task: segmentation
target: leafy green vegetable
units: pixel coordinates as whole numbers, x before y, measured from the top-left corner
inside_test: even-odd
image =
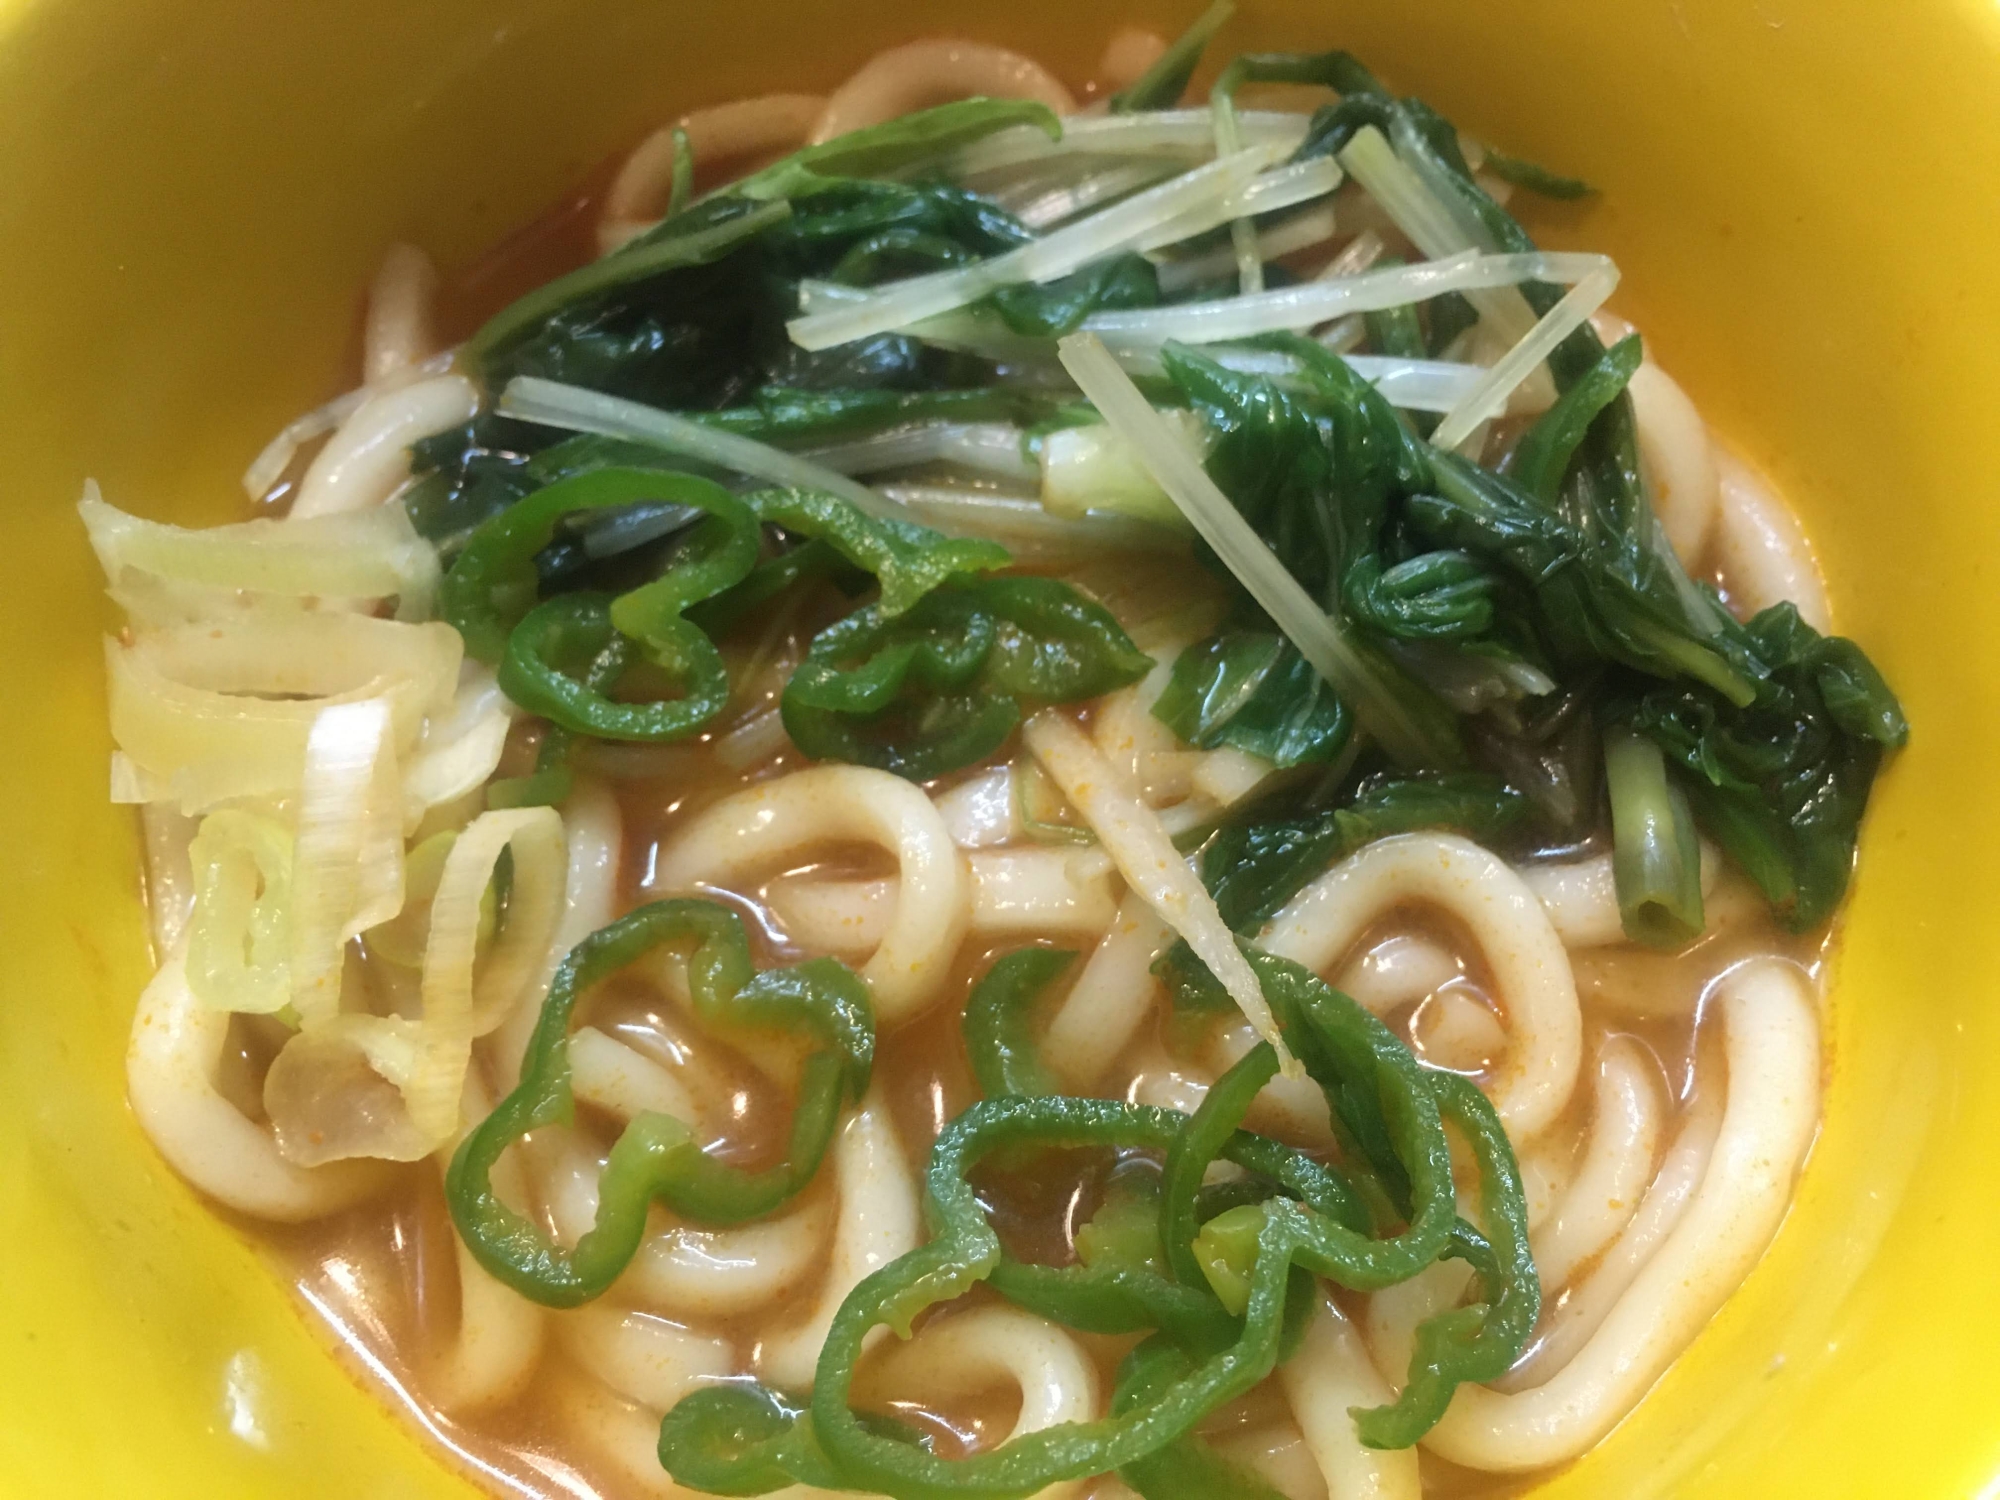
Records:
[[[963,1024],[965,1046],[981,1091],[988,1098],[1052,1095],[1062,1092],[1037,1054],[1028,1027],[1028,1010],[1043,992],[1073,966],[1077,954],[1073,951],[1029,946],[1001,956],[973,988],[966,1001]]]
[[[1108,102],[1111,113],[1122,114],[1174,107],[1182,97],[1208,43],[1234,13],[1234,0],[1214,0],[1210,7],[1176,39],[1148,69],[1128,87],[1113,94]]]
[[[1092,314],[1102,311],[1156,306],[1160,300],[1158,276],[1152,262],[1139,254],[1114,256],[1047,283],[1022,283],[1002,289],[987,300],[1012,332],[1023,335],[1054,338],[1073,332]]]
[[[1270,631],[1226,630],[1184,651],[1176,660],[1171,677],[1151,711],[1181,739],[1203,750],[1229,746],[1269,760],[1280,769],[1306,764],[1331,764],[1349,741],[1352,727],[1349,711],[1285,637]]]
[[[921,110],[811,145],[734,185],[728,192],[754,201],[812,196],[843,179],[887,177],[918,169],[1002,129],[1023,125],[1040,129],[1052,139],[1060,138],[1061,122],[1047,106],[1033,101],[972,98]]]
[[[1657,743],[1677,769],[1698,821],[1761,888],[1791,929],[1809,931],[1829,917],[1847,888],[1862,813],[1883,751],[1905,745],[1909,728],[1895,697],[1861,649],[1842,637],[1820,637],[1786,603],[1765,610],[1742,629],[1752,648],[1770,667],[1754,703],[1740,706],[1699,685],[1652,688],[1609,711]]]
[[[1561,200],[1572,200],[1591,195],[1595,190],[1587,183],[1579,179],[1558,174],[1536,163],[1488,148],[1483,163],[1483,170],[1503,180],[1549,198]]]

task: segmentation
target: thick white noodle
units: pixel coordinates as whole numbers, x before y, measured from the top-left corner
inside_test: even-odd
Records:
[[[216,1087],[216,1074],[228,1037],[230,1014],[200,1005],[187,985],[184,943],[169,954],[139,998],[127,1053],[128,1094],[136,1117],[163,1157],[196,1188],[233,1209],[256,1218],[285,1223],[307,1222],[351,1206],[378,1191],[389,1179],[380,1163],[355,1161],[303,1169],[282,1157],[269,1130],[245,1117]]]
[[[1075,99],[1061,82],[1030,58],[994,45],[939,38],[920,40],[878,52],[829,96],[809,138],[814,143],[901,116],[917,109],[976,96],[1036,100],[1062,116],[1075,111]]]
[[[719,161],[746,160],[792,149],[804,143],[826,102],[822,95],[778,94],[742,99],[691,112],[677,122],[648,136],[626,159],[607,191],[597,233],[599,252],[607,255],[647,229],[666,213],[674,169],[675,129],[685,132],[692,161],[705,167]]]
[[[1546,1222],[1537,1226],[1530,1240],[1546,1297],[1568,1286],[1576,1270],[1604,1249],[1635,1215],[1652,1179],[1664,1125],[1665,1108],[1658,1068],[1641,1046],[1627,1037],[1612,1036],[1599,1051],[1592,1097],[1592,1116],[1582,1160]]]
[[[1144,900],[1129,892],[1120,904],[1115,921],[1089,956],[1051,1019],[1038,1050],[1066,1085],[1083,1093],[1090,1090],[1127,1046],[1156,1003],[1160,990],[1151,965],[1176,936]]]
[[[568,1045],[572,1092],[577,1100],[599,1107],[626,1121],[646,1112],[669,1115],[696,1129],[702,1124],[697,1103],[676,1074],[648,1056],[594,1027],[582,1026],[571,1033]]]
[[[1609,852],[1579,860],[1538,862],[1514,866],[1515,873],[1540,902],[1563,945],[1571,950],[1625,943],[1626,937],[1618,904],[1612,856]],[[1704,838],[1700,845],[1702,891],[1705,897],[1715,890],[1721,871],[1720,852]]]
[[[1273,1043],[1287,1074],[1299,1071],[1278,1031],[1258,981],[1205,888],[1131,783],[1066,716],[1047,708],[1030,718],[1023,728],[1024,743],[1093,830],[1129,886],[1203,959],[1260,1036]]]
[[[558,1344],[577,1364],[620,1395],[655,1412],[664,1413],[693,1391],[732,1378],[739,1369],[735,1351],[727,1340],[695,1332],[652,1314],[598,1302],[561,1313],[554,1320]]]
[[[1091,1359],[1066,1329],[1011,1305],[988,1305],[932,1321],[913,1338],[890,1349],[866,1378],[869,1388],[887,1394],[908,1392],[927,1405],[941,1396],[968,1396],[1004,1383],[1019,1388],[1020,1410],[1007,1440],[1064,1423],[1085,1422],[1099,1415],[1099,1381]],[[1081,1481],[1051,1485],[1036,1493],[1039,1500],[1059,1500],[1080,1493]]]
[[[1094,73],[1094,78],[1102,91],[1108,93],[1122,90],[1138,80],[1167,50],[1169,43],[1153,30],[1136,26],[1126,26],[1113,33],[1107,42]]]
[[[1254,1427],[1240,1429],[1211,1443],[1220,1456],[1259,1477],[1286,1500],[1328,1500],[1328,1489],[1315,1460],[1298,1426],[1288,1417]]]
[[[470,379],[448,373],[369,396],[339,427],[309,466],[289,513],[294,519],[365,509],[385,502],[409,477],[409,446],[414,442],[470,421],[479,412],[479,394]]]
[[[1770,1243],[1789,1202],[1793,1183],[1817,1124],[1820,1071],[1817,1016],[1805,973],[1785,960],[1753,959],[1729,971],[1718,987],[1728,1073],[1728,1097],[1709,1166],[1684,1213],[1589,1340],[1543,1384],[1514,1394],[1463,1386],[1425,1446],[1451,1462],[1482,1469],[1515,1472],[1564,1461],[1592,1446],[1631,1409],[1748,1275]]]
[[[578,942],[613,919],[622,849],[622,819],[615,798],[597,781],[580,777],[563,807],[568,859],[562,910],[538,976],[525,987],[520,1005],[502,1020],[488,1040],[495,1080],[511,1089],[556,968]]]
[[[975,936],[1053,935],[1098,937],[1113,925],[1117,908],[1111,859],[1096,849],[1033,846],[971,851],[965,857],[971,892],[968,931]],[[867,880],[827,880],[808,877],[774,881],[765,890],[765,903],[788,940],[814,953],[853,954],[873,951],[885,940],[900,899],[900,880],[896,876]]]
[[[1509,1028],[1509,1047],[1484,1085],[1511,1138],[1520,1144],[1554,1122],[1569,1100],[1581,1063],[1581,1020],[1568,958],[1543,909],[1514,872],[1496,856],[1461,837],[1439,834],[1406,834],[1371,843],[1306,888],[1273,918],[1261,942],[1268,951],[1324,974],[1373,923],[1402,904],[1424,901],[1462,921],[1480,945],[1498,986],[1497,999]]]
[[[1280,1368],[1280,1379],[1295,1419],[1321,1473],[1331,1500],[1419,1500],[1421,1490],[1416,1449],[1375,1450],[1361,1445],[1350,1408],[1383,1406],[1394,1396],[1375,1368],[1357,1330],[1323,1289],[1316,1294],[1315,1305],[1298,1352]]]
[[[957,846],[970,850],[1009,843],[1020,836],[1021,830],[1014,790],[1012,763],[1001,763],[971,776],[936,797],[936,806]]]
[[[693,818],[660,854],[644,885],[649,893],[692,892],[709,885],[735,886],[751,874],[770,871],[784,858],[807,848],[834,843],[874,843],[897,857],[900,880],[897,907],[882,941],[859,971],[871,988],[879,1023],[891,1027],[928,1005],[948,976],[969,916],[970,883],[961,857],[937,809],[919,788],[887,772],[848,766],[822,766],[781,777],[732,795]]]
[[[1468,1074],[1481,1073],[1503,1054],[1507,1045],[1506,1029],[1481,991],[1468,980],[1460,979],[1449,982],[1420,1003],[1410,1020],[1411,1042],[1419,1058],[1432,1067]]]
[[[1334,980],[1335,986],[1377,1016],[1386,1016],[1421,1001],[1462,974],[1462,964],[1451,952],[1430,938],[1406,934],[1397,934],[1387,937],[1350,961]]]
[[[1610,1315],[1662,1242],[1680,1221],[1708,1169],[1722,1119],[1722,1089],[1708,1082],[1683,1106],[1680,1127],[1636,1213],[1588,1273],[1564,1293],[1546,1316],[1524,1356],[1492,1388],[1505,1392],[1529,1390],[1544,1383],[1570,1362]]]
[[[520,1394],[533,1375],[541,1355],[547,1319],[545,1311],[487,1273],[456,1233],[451,1231],[459,1282],[459,1319],[453,1335],[433,1357],[426,1370],[427,1389],[442,1409],[455,1415],[500,1405]],[[494,1165],[490,1178],[497,1196],[512,1210],[525,1214],[532,1211],[519,1153],[509,1150]],[[490,1101],[476,1073],[468,1078],[463,1099],[466,1132],[489,1112]],[[433,1159],[442,1175],[463,1136],[463,1132]]]
[[[390,246],[370,288],[364,324],[362,369],[364,384],[377,387],[406,376],[430,358],[435,351],[433,312],[439,276],[427,254],[413,245],[401,243]]]
[[[833,1148],[834,1173],[840,1204],[838,1224],[826,1260],[826,1276],[803,1320],[766,1334],[755,1349],[752,1362],[759,1378],[780,1388],[803,1391],[812,1387],[816,1363],[831,1322],[842,1301],[864,1277],[916,1247],[921,1237],[921,1218],[916,1185],[887,1108],[879,1093],[873,1093],[843,1126]]]
[[[1720,502],[1718,470],[1708,429],[1694,403],[1659,367],[1648,360],[1642,363],[1627,386],[1633,403],[1641,461],[1651,504],[1683,568],[1696,573],[1703,561]]]
[[[1804,621],[1823,634],[1832,630],[1832,614],[1827,590],[1809,542],[1798,519],[1772,489],[1742,461],[1719,446],[1714,450],[1720,474],[1721,502],[1714,557],[1731,600],[1745,616],[1784,600],[1792,601]]]
[[[730,1317],[775,1305],[805,1283],[824,1265],[824,1249],[833,1218],[831,1198],[815,1193],[777,1217],[725,1230],[708,1231],[673,1225],[663,1211],[657,1212],[637,1255],[616,1283],[617,1295],[631,1305],[669,1317],[708,1320]],[[573,1140],[543,1153],[542,1188],[546,1210],[558,1239],[572,1246],[595,1223],[602,1158]]]

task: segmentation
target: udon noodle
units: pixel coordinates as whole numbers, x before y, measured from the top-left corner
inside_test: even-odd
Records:
[[[1805,660],[1849,736],[1873,668],[1829,630],[1827,592],[1797,519],[1601,303],[1617,273],[1586,257],[1537,257],[1495,229],[1512,186],[1567,187],[1455,135],[1443,156],[1344,54],[1232,68],[1209,110],[1174,109],[1197,47],[1130,30],[1110,39],[1088,89],[997,46],[923,38],[881,53],[823,95],[773,94],[691,110],[637,145],[600,195],[595,266],[553,266],[599,302],[516,304],[455,350],[425,253],[392,246],[367,296],[360,386],[284,429],[244,481],[279,504],[239,528],[180,534],[86,500],[85,519],[135,631],[111,645],[116,795],[143,805],[158,962],[130,1032],[130,1104],[164,1159],[205,1197],[264,1226],[312,1306],[484,1484],[519,1495],[678,1496],[699,1491],[697,1396],[771,1391],[773,1433],[836,1374],[889,1459],[770,1448],[751,1490],[933,1492],[895,1479],[898,1452],[955,1463],[1102,1426],[1207,1357],[1135,1321],[967,1273],[926,1308],[855,1324],[856,1307],[949,1241],[935,1143],[1031,1100],[1097,1099],[1155,1145],[999,1149],[973,1179],[1009,1265],[1149,1275],[1207,1328],[1256,1326],[1251,1261],[1229,1262],[1225,1225],[1263,1234],[1350,1197],[1380,1249],[1427,1223],[1423,1166],[1380,1156],[1366,1131],[1416,1128],[1340,1092],[1306,1018],[1337,1002],[1350,1035],[1413,1058],[1457,1203],[1459,1248],[1390,1278],[1293,1271],[1284,1357],[1104,1471],[1031,1464],[975,1492],[1076,1500],[1193,1495],[1418,1498],[1574,1460],[1621,1422],[1754,1268],[1781,1221],[1818,1123],[1827,911],[1756,859],[1654,711],[1607,695],[1641,671],[1743,704]],[[1372,582],[1310,582],[1303,529],[1261,545],[1230,382],[1256,382],[1270,429],[1343,352],[1411,443],[1443,433],[1434,491],[1476,518],[1486,486],[1548,479],[1552,516],[1622,411],[1643,496],[1637,553],[1700,628],[1562,623],[1538,582],[1496,584],[1474,520]],[[637,255],[728,298],[726,250],[672,239],[690,214],[716,237],[843,174],[898,183],[950,171],[956,184],[804,279],[777,394],[700,396],[648,374],[649,406],[762,411],[690,460],[670,427],[571,402],[604,361],[658,359],[680,334],[604,312]],[[993,570],[996,536],[1048,587],[998,626],[1057,662],[1077,688],[995,686],[840,732],[827,639]],[[997,371],[928,418],[789,437],[773,403],[813,404],[803,353],[824,338],[840,357]],[[546,526],[509,562],[501,532],[586,471],[513,454],[480,423],[573,410],[631,480],[603,524]],[[1508,1353],[1386,1447],[1355,1414],[1403,1411],[1438,1328],[1528,1304]],[[852,134],[965,99],[1033,101],[1054,114],[948,129],[913,176]],[[1217,315],[1311,337],[1213,342],[1194,398],[1159,400],[1189,366],[1148,324],[1170,286]],[[1461,715],[1473,762],[1410,771],[1378,692],[1393,677]],[[1340,119],[1237,106],[1235,85],[1327,85],[1365,107],[1336,155],[1309,146]],[[793,567],[728,617],[722,585],[639,606],[645,578],[728,557],[749,536],[734,583]],[[1278,732],[1222,732],[1210,716],[1285,670],[1304,696]],[[1394,609],[1536,620],[1537,638],[1391,628]],[[1191,1245],[1168,1239],[1181,1141],[1235,1107],[1185,1189]],[[1133,375],[1165,416],[1180,470],[1119,424]],[[964,613],[908,639],[896,670],[996,627]],[[949,763],[924,735],[992,711],[1019,711]],[[732,469],[825,492],[780,503],[699,476]],[[1720,605],[1806,634],[1735,648]],[[486,358],[547,318],[503,399]],[[917,583],[936,533],[868,529],[930,520],[968,551]],[[1513,1212],[1538,1286],[1499,1294]],[[598,970],[587,956],[638,921],[673,927]],[[1231,888],[1282,845],[1293,864],[1250,901]],[[1486,221],[1437,196],[1457,153]],[[1189,706],[1194,663],[1264,650],[1249,678],[1219,664]],[[1461,797],[1458,812],[1396,813],[1412,787]],[[1223,1160],[1234,1119],[1280,1145]],[[1873,760],[1856,749],[1832,785],[1864,797]],[[602,1276],[589,1268],[622,1212],[630,1244]],[[1042,283],[1089,303],[1080,313],[1020,303]],[[520,1111],[557,1067],[569,1102]],[[1183,512],[1235,578],[1189,553]],[[573,609],[540,647],[524,634],[555,606]],[[1630,748],[1657,801],[1634,811]],[[707,1188],[661,1186],[691,1159]],[[1295,461],[1279,436],[1250,467]],[[1231,525],[1264,562],[1239,566]]]

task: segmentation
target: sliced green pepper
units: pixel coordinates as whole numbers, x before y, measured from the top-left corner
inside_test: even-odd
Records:
[[[521,1082],[462,1143],[447,1172],[447,1201],[466,1246],[491,1274],[530,1299],[554,1307],[576,1306],[603,1293],[637,1252],[650,1204],[657,1200],[696,1222],[725,1226],[764,1216],[795,1195],[814,1177],[835,1132],[842,1103],[864,1092],[873,1060],[873,1018],[865,984],[839,962],[824,958],[760,973],[754,970],[739,916],[714,902],[686,899],[644,905],[580,942],[558,969],[524,1059]],[[566,1042],[578,996],[654,949],[669,945],[686,951],[688,984],[698,1016],[722,1026],[802,1029],[823,1044],[807,1061],[796,1100],[787,1159],[769,1170],[748,1173],[703,1153],[684,1122],[656,1113],[641,1113],[622,1132],[599,1179],[597,1221],[571,1251],[551,1241],[535,1223],[502,1204],[490,1183],[491,1170],[505,1148],[530,1130],[569,1121],[574,1113]]]
[[[817,636],[780,699],[784,722],[795,743],[813,758],[864,764],[922,781],[982,760],[1000,747],[1022,715],[1022,698],[1061,703],[1099,695],[1141,677],[1151,664],[1107,611],[1057,579],[1007,576],[967,579],[938,586],[900,616],[890,616],[879,604],[867,606]]]

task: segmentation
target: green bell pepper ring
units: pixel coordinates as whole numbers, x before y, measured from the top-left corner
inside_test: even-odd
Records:
[[[532,1300],[554,1307],[576,1306],[603,1293],[637,1252],[652,1201],[698,1222],[725,1226],[764,1216],[803,1189],[813,1178],[835,1133],[842,1104],[865,1090],[873,1059],[873,1019],[865,983],[830,958],[756,973],[740,917],[715,902],[683,899],[650,903],[583,939],[559,967],[527,1050],[520,1083],[461,1144],[446,1175],[447,1204],[463,1241],[488,1272]],[[654,950],[668,945],[687,950],[687,978],[696,1011],[706,1021],[732,1026],[797,1028],[816,1036],[824,1046],[807,1060],[796,1102],[787,1159],[762,1173],[741,1171],[702,1152],[684,1123],[661,1114],[641,1113],[620,1134],[599,1181],[597,1221],[572,1250],[553,1243],[539,1227],[498,1200],[490,1173],[503,1150],[529,1131],[573,1118],[567,1048],[569,1026],[578,998],[595,984]]]

